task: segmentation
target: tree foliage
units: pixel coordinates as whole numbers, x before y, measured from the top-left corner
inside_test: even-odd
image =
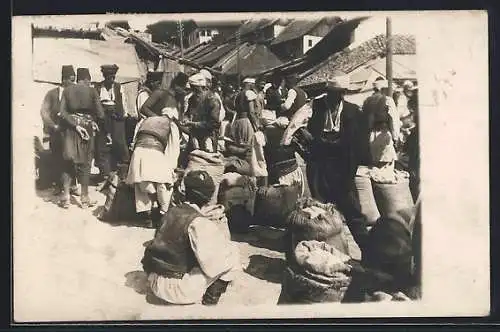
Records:
[[[179,28],[178,21],[167,20],[163,20],[147,26],[146,32],[151,33],[152,37],[152,41],[160,43],[163,42],[172,43],[176,45],[180,46],[179,39],[180,39],[179,32]],[[197,26],[193,20],[182,20],[183,32],[183,44],[187,46],[189,34],[195,30]]]

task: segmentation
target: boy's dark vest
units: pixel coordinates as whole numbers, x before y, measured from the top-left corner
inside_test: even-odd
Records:
[[[161,275],[165,272],[178,272],[187,273],[199,264],[191,247],[189,236],[188,229],[193,220],[202,216],[197,210],[187,204],[182,205],[170,208],[162,220],[162,226],[151,244],[146,248],[144,257],[142,261],[145,272],[149,273],[154,272]]]
[[[115,106],[114,110],[110,112],[107,111],[106,106],[103,105],[107,115],[116,120],[123,120],[125,115],[121,91],[121,86],[120,84],[115,82],[113,85],[113,90]],[[103,86],[103,82],[100,82],[95,84],[95,88],[97,92],[97,93],[100,97],[101,89]]]
[[[167,145],[170,132],[170,126],[171,122],[167,117],[161,116],[153,116],[145,119],[141,124],[138,130],[137,135],[137,140],[136,147],[144,147],[155,148],[157,144],[154,144],[156,139],[162,146],[158,148],[163,152]]]
[[[307,95],[303,89],[296,87],[292,88],[294,89],[296,93],[296,97],[289,111],[287,112],[286,113],[288,118],[290,119],[297,110],[298,110],[306,104],[307,100]]]

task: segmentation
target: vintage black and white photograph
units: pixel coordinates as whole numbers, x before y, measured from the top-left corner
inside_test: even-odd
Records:
[[[127,321],[212,318],[344,317],[418,315],[421,311],[454,314],[452,307],[466,301],[455,314],[484,315],[489,311],[488,192],[488,133],[487,14],[473,11],[440,13],[386,12],[348,12],[83,15],[15,17],[13,23],[13,69],[14,215],[13,219],[14,321]],[[471,237],[451,255],[446,247],[458,245],[453,236],[460,229]],[[452,140],[444,138],[455,120],[461,128]],[[465,205],[457,200],[459,193],[471,195]],[[456,50],[439,42],[445,35]],[[470,176],[453,175],[464,166]],[[450,265],[460,255],[464,266]],[[448,168],[449,177],[442,178],[440,168]],[[465,211],[468,222],[460,223]]]

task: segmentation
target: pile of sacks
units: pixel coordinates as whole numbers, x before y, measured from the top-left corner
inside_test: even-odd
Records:
[[[355,177],[355,185],[358,203],[361,211],[369,224],[375,224],[381,216],[386,216],[397,211],[404,209],[412,208],[414,203],[409,184],[409,175],[407,172],[398,170],[391,167],[380,168],[360,166]]]

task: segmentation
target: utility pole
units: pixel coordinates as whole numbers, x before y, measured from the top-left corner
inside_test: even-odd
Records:
[[[388,86],[389,96],[392,96],[393,90],[393,73],[392,68],[393,49],[392,40],[392,25],[391,18],[387,17],[386,20],[386,77],[388,82]]]
[[[181,57],[182,58],[184,58],[184,54],[183,37],[183,27],[182,20],[179,20],[178,23],[179,33],[180,39]]]
[[[240,38],[241,38],[240,34],[240,30],[238,29],[236,32],[236,38],[237,56],[237,73],[238,87],[240,87],[241,83],[240,64],[240,51],[239,53],[240,47]]]

